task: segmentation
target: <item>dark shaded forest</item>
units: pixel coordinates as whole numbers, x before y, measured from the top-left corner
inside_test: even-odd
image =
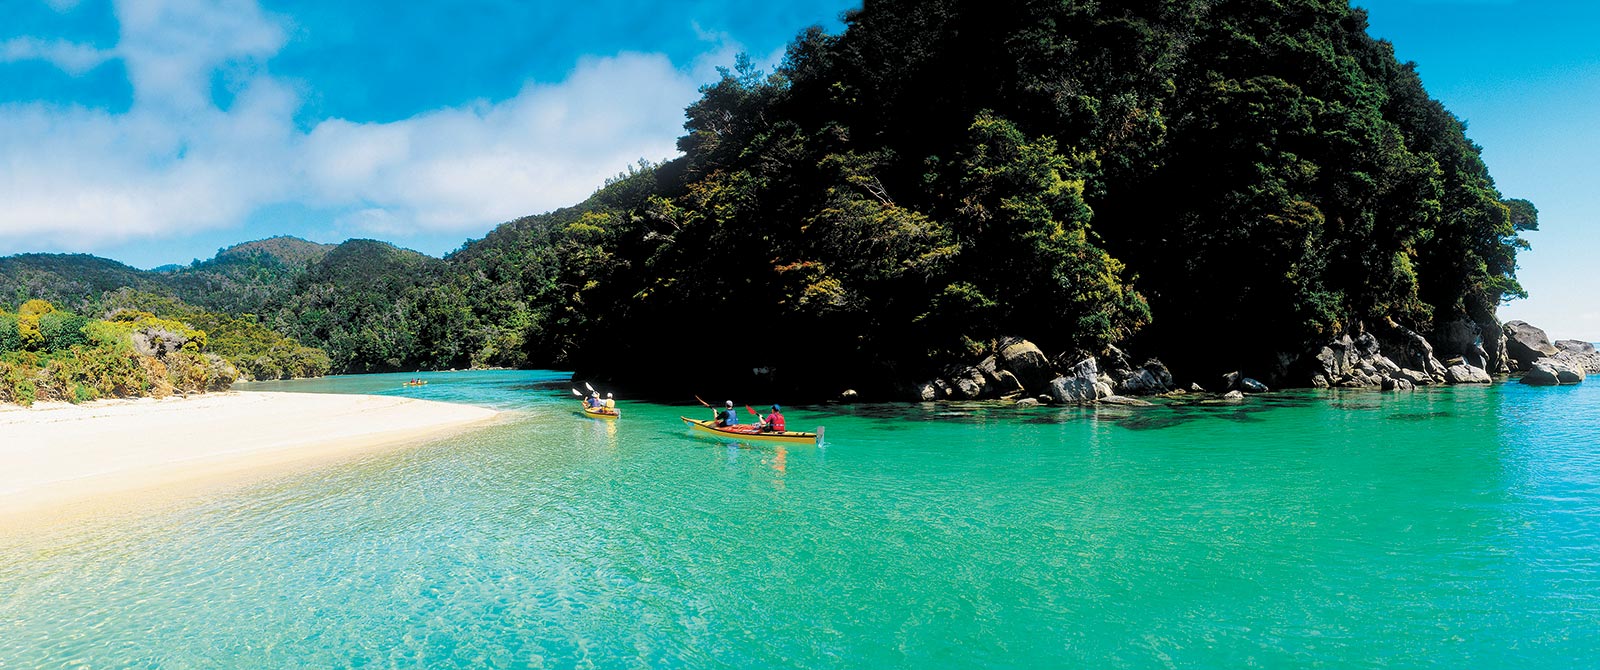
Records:
[[[1500,302],[1524,294],[1515,277],[1519,233],[1538,227],[1535,207],[1500,194],[1460,120],[1427,94],[1413,64],[1397,62],[1392,46],[1367,35],[1366,13],[1342,0],[1170,0],[1006,2],[880,0],[846,15],[843,33],[803,30],[773,73],[741,59],[688,108],[680,158],[633,167],[574,207],[506,223],[441,260],[363,239],[331,247],[283,237],[238,246],[205,263],[147,273],[80,256],[81,269],[50,270],[63,256],[0,258],[0,299],[45,298],[91,314],[123,287],[253,323],[326,352],[332,371],[353,372],[495,366],[569,368],[643,390],[765,387],[817,398],[851,387],[881,397],[983,354],[1004,336],[1026,337],[1060,360],[1121,348],[1161,356],[1178,375],[1197,378],[1235,369],[1281,383],[1319,343],[1380,323],[1429,334],[1460,320],[1489,325]]]

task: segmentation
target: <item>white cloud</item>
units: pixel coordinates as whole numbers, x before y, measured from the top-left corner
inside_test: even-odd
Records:
[[[612,58],[584,59],[565,81],[555,84],[530,84],[511,100],[440,110],[392,123],[359,124],[334,119],[318,124],[306,140],[306,170],[315,204],[334,207],[359,200],[387,213],[385,228],[407,219],[422,228],[463,230],[579,202],[605,180],[639,158],[663,158],[675,153],[674,140],[681,131],[681,110],[694,99],[698,83],[659,55],[623,54]],[[363,211],[357,220],[376,220],[372,211]]]
[[[112,58],[112,54],[89,45],[79,44],[63,40],[46,40],[26,36],[0,41],[0,62],[14,62],[30,60],[44,60],[72,75],[77,76],[85,73]]]
[[[391,123],[363,123],[328,118],[305,130],[294,121],[303,101],[295,87],[271,74],[265,65],[287,39],[282,23],[251,0],[116,0],[120,42],[110,52],[23,37],[4,43],[19,58],[42,58],[69,72],[80,72],[112,57],[124,61],[133,87],[133,105],[120,113],[41,103],[0,105],[0,240],[32,248],[43,246],[89,251],[131,238],[185,235],[197,229],[237,226],[263,206],[291,202],[344,213],[333,226],[384,235],[437,231],[479,233],[498,222],[575,203],[639,158],[660,159],[674,155],[684,107],[696,98],[699,83],[714,78],[714,64],[731,62],[737,47],[721,38],[712,52],[681,71],[662,55],[630,53],[582,60],[563,81],[528,83],[514,98],[436,110]],[[211,88],[218,72],[228,73],[235,97],[223,110],[212,101]]]

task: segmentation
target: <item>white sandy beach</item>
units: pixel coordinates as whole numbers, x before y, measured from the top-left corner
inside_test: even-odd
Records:
[[[309,467],[329,459],[411,444],[493,418],[497,411],[471,406],[382,396],[251,392],[233,392],[184,398],[105,401],[79,406],[55,404],[26,408],[0,405],[0,522],[23,523],[43,521],[114,504],[119,508],[145,497],[157,497],[293,467]]]

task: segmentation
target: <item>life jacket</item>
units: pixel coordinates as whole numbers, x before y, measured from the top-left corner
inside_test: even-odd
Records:
[[[779,412],[774,411],[767,416],[767,421],[772,432],[785,432],[784,416]]]
[[[727,408],[717,417],[722,426],[732,426],[738,423],[735,411],[731,408]]]

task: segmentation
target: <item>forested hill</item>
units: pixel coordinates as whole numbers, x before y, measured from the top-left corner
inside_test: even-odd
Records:
[[[253,254],[236,268],[222,257],[163,274],[163,288],[197,304],[244,314],[330,352],[336,371],[485,366],[562,366],[640,386],[726,388],[760,378],[792,394],[831,394],[848,387],[885,392],[985,354],[1003,336],[1027,337],[1061,362],[1116,346],[1163,357],[1180,376],[1200,378],[1231,369],[1290,384],[1304,383],[1305,360],[1325,342],[1366,329],[1404,327],[1432,336],[1446,357],[1498,334],[1495,306],[1523,292],[1514,275],[1519,232],[1537,227],[1533,205],[1500,195],[1461,122],[1426,94],[1413,66],[1396,61],[1391,45],[1368,36],[1365,13],[1341,0],[1190,0],[1014,2],[886,0],[847,14],[844,32],[802,31],[775,73],[762,73],[743,59],[688,108],[681,158],[628,170],[575,207],[510,222],[440,261],[371,242]]]
[[[926,378],[948,362],[977,359],[999,336],[1025,336],[1065,361],[1117,344],[1164,357],[1177,372],[1197,378],[1232,369],[1299,385],[1307,354],[1339,335],[1393,323],[1427,333],[1463,329],[1498,338],[1494,306],[1523,292],[1514,277],[1518,232],[1536,227],[1535,210],[1525,201],[1503,200],[1460,122],[1425,92],[1413,66],[1396,62],[1392,46],[1367,35],[1365,13],[1339,0],[1262,0],[1014,3],[884,0],[851,14],[839,36],[812,29],[797,37],[778,72],[766,75],[741,62],[688,109],[683,157],[638,180],[655,182],[593,209],[558,232],[560,291],[548,325],[585,343],[560,353],[580,368],[653,378],[711,374],[732,378],[766,367],[788,384],[828,393],[845,386]]]

